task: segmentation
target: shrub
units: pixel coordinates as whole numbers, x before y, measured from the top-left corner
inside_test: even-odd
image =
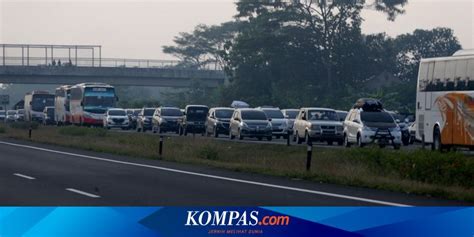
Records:
[[[107,130],[99,128],[94,128],[80,127],[71,126],[67,127],[63,127],[59,129],[59,133],[63,135],[70,136],[84,136],[101,137],[105,137],[107,134]]]
[[[204,145],[203,147],[199,148],[199,150],[198,154],[199,158],[211,160],[217,160],[219,157],[218,153],[219,154],[218,150],[214,147],[209,145]]]
[[[10,127],[17,129],[23,129],[27,130],[31,127],[33,129],[38,129],[39,125],[39,123],[37,122],[31,122],[21,121],[23,122],[18,122],[12,123],[11,122]]]

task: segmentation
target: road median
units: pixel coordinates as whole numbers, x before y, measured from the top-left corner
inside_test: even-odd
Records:
[[[287,146],[268,144],[254,144],[225,141],[204,137],[165,137],[164,142],[163,155],[159,156],[158,152],[160,139],[157,135],[138,133],[121,133],[98,128],[68,127],[39,127],[33,131],[32,139],[24,128],[0,126],[0,137],[27,140],[40,143],[51,144],[99,152],[149,159],[161,159],[169,161],[191,164],[197,164],[227,169],[235,171],[255,173],[321,182],[372,188],[423,195],[454,200],[474,201],[474,158],[460,153],[441,153],[421,150],[405,151],[398,151],[368,147],[361,149],[356,148],[348,149],[314,148],[313,152],[312,169],[306,172],[306,148],[299,146]]]

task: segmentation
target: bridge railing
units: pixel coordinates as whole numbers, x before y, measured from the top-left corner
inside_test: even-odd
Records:
[[[57,66],[88,67],[104,67],[127,68],[174,68],[180,65],[180,61],[176,60],[163,60],[141,59],[112,58],[102,58],[98,59],[88,58],[78,58],[56,57],[52,60],[44,57],[5,57],[1,59],[0,66]],[[212,70],[221,70],[217,63],[210,63],[200,67],[197,69]]]

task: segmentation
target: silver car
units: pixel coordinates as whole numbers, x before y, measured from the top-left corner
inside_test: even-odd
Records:
[[[260,140],[262,140],[265,136],[269,142],[272,140],[272,128],[271,119],[268,119],[266,115],[262,110],[256,109],[236,109],[233,114],[230,122],[229,135],[231,140],[237,137],[241,140],[245,137],[254,137]]]
[[[260,109],[266,114],[267,118],[271,119],[272,129],[272,134],[275,138],[280,139],[278,138],[282,137],[287,140],[288,134],[288,119],[287,119],[279,108],[259,107],[256,109]]]
[[[331,146],[336,141],[339,145],[343,145],[343,127],[342,122],[340,122],[336,113],[335,110],[326,108],[301,108],[298,116],[295,121],[294,126],[294,139],[299,145],[303,142],[315,141],[319,141],[326,142]]]
[[[358,105],[356,104],[353,109],[350,110],[349,114],[344,122],[344,142],[346,147],[350,147],[354,143],[361,147],[362,147],[370,143],[375,143],[384,148],[387,145],[393,145],[394,149],[400,149],[401,143],[401,131],[392,116],[381,107],[381,105],[373,106],[374,102],[371,101],[367,102],[368,106],[364,106],[363,101]]]
[[[292,133],[293,135],[293,129],[295,120],[299,113],[299,109],[283,109],[282,112],[287,120],[288,122],[288,129],[291,135]]]

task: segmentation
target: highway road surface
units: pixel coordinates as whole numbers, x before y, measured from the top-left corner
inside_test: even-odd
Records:
[[[455,205],[472,205],[472,204],[390,192],[318,183],[259,175],[234,172],[201,166],[194,166],[160,161],[118,156],[13,140],[0,139],[0,205],[91,205],[154,206],[169,205],[247,205],[251,206],[280,205],[296,205],[300,206],[311,205],[325,206],[329,205],[356,206],[362,205],[366,206]]]

